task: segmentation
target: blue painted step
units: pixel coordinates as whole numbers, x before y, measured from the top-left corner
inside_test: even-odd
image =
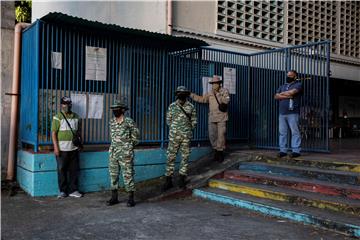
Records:
[[[276,165],[260,162],[242,162],[239,166],[239,170],[243,170],[261,173],[266,173],[272,175],[293,177],[314,179],[336,183],[343,184],[357,185],[358,187],[360,184],[360,175],[357,173],[329,170],[324,170],[315,168],[294,166],[280,165]]]
[[[224,190],[212,188],[205,188],[201,189],[193,189],[193,196],[233,206],[242,208],[261,213],[268,216],[275,217],[318,227],[325,229],[335,231],[350,236],[360,238],[360,220],[358,217],[350,216],[346,214],[338,213],[331,213],[317,209],[313,209],[305,206],[297,206],[281,202],[276,202],[271,200],[252,197],[241,193],[234,193]]]

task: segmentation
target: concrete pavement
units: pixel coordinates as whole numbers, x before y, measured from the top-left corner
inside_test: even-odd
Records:
[[[177,240],[196,239],[200,240],[219,239],[290,239],[294,240],[299,239],[324,239],[329,240],[349,239],[342,235],[331,232],[321,230],[308,226],[297,224],[274,218],[265,217],[248,211],[190,197],[183,199],[177,199],[154,202],[140,202],[135,208],[127,208],[124,203],[110,207],[105,206],[105,202],[109,196],[109,193],[98,193],[87,194],[81,199],[68,198],[60,200],[53,198],[32,198],[24,193],[19,193],[11,198],[2,193],[2,228],[1,232],[3,240],[14,239],[127,239],[154,239],[158,240],[165,239]],[[121,195],[124,202],[125,195]]]

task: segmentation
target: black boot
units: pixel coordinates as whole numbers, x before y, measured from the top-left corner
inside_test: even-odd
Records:
[[[178,182],[179,188],[184,189],[186,188],[186,175],[184,175],[180,174],[179,176],[179,180]]]
[[[129,191],[129,196],[127,204],[127,207],[134,207],[135,205],[134,197],[134,193],[132,190],[130,193]]]
[[[218,151],[218,160],[219,162],[223,162],[224,160],[224,156],[223,151]]]
[[[218,161],[219,157],[219,152],[216,150],[214,150],[214,156],[213,161]]]
[[[112,194],[111,199],[106,202],[107,205],[110,206],[114,205],[119,203],[118,198],[118,193],[117,188],[116,190],[112,190]]]
[[[172,180],[172,176],[166,176],[165,185],[164,183],[163,190],[164,192],[172,188],[173,186]]]

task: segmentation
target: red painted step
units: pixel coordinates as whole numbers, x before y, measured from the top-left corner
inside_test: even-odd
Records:
[[[256,173],[237,170],[230,170],[224,172],[224,178],[234,180],[251,183],[256,183],[281,187],[309,192],[319,193],[334,196],[341,196],[346,197],[350,199],[360,200],[360,188],[352,186],[340,184],[330,183],[326,183],[322,181],[310,180],[305,180],[300,178],[290,177],[286,177],[268,176],[270,175]]]

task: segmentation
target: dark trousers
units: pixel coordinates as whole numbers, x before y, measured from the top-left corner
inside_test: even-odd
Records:
[[[57,162],[58,176],[58,183],[60,192],[71,193],[78,190],[78,186],[79,164],[79,153],[78,149],[73,151],[60,151],[60,153],[58,157],[56,157]]]

